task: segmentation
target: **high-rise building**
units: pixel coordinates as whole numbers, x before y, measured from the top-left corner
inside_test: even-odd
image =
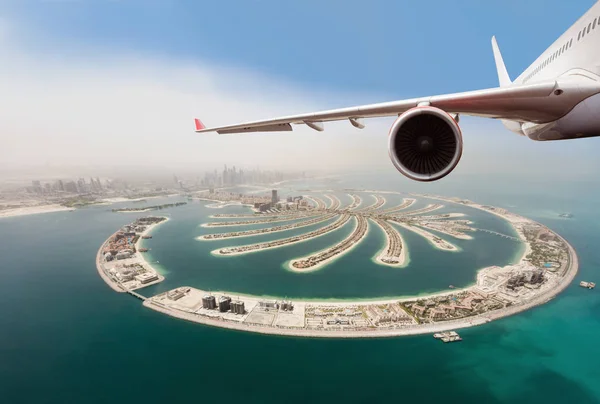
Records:
[[[77,184],[73,181],[69,181],[63,184],[63,190],[70,193],[77,193],[78,191]]]
[[[229,296],[226,296],[224,295],[219,298],[219,311],[221,312],[225,312],[229,310],[230,309],[231,299]]]
[[[273,206],[279,201],[277,193],[277,190],[272,190],[272,195],[271,202]]]
[[[55,185],[58,192],[59,191],[65,191],[65,189],[64,184],[62,180],[57,180]]]
[[[202,304],[203,308],[208,309],[215,309],[216,307],[216,300],[214,296],[212,295],[205,295],[202,299]]]
[[[79,178],[77,182],[77,189],[79,193],[86,193],[87,191],[87,186],[84,179],[83,178]]]
[[[38,193],[36,194],[41,194],[43,191],[40,181],[36,180],[33,180],[35,181],[32,181],[33,192]]]
[[[238,300],[236,301],[231,302],[231,311],[236,314],[245,314],[245,305],[243,301]]]

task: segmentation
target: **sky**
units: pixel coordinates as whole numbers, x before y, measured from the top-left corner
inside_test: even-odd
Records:
[[[465,1],[432,0],[427,2],[330,0],[285,2],[266,0],[226,1],[0,0],[0,170],[8,171],[31,167],[48,170],[54,167],[160,167],[166,170],[199,169],[225,164],[246,167],[394,172],[387,154],[387,133],[393,119],[368,120],[362,132],[345,122],[327,124],[325,133],[298,126],[292,133],[234,135],[194,134],[192,118],[199,116],[207,126],[369,103],[495,87],[497,78],[490,42],[491,35],[496,35],[511,78],[517,77],[536,57],[593,4],[593,0]],[[509,173],[517,175],[541,175],[590,176],[600,169],[597,159],[600,138],[561,142],[534,142],[505,130],[499,121],[461,117],[465,151],[455,175],[474,173]]]

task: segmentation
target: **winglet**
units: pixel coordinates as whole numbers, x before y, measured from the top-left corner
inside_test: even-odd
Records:
[[[194,119],[195,123],[195,131],[197,132],[202,130],[206,128],[204,124],[198,119],[196,119],[198,118]]]
[[[504,63],[503,59],[496,40],[495,36],[492,36],[492,42],[493,52],[499,80],[500,87],[508,86],[508,85],[512,84]]]

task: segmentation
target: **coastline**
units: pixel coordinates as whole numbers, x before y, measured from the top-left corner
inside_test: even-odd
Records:
[[[511,213],[507,214],[491,211],[473,203],[461,205],[483,210],[501,217],[509,222],[526,246],[522,252],[518,264],[527,263],[526,258],[531,250],[530,244],[525,238],[521,224],[536,224],[556,235],[564,244],[568,250],[566,266],[562,274],[540,288],[541,292],[520,301],[515,305],[489,311],[482,314],[455,319],[425,324],[417,324],[395,328],[385,328],[362,330],[347,330],[339,329],[333,330],[281,327],[276,324],[265,326],[243,323],[226,319],[217,319],[203,315],[172,308],[156,302],[151,298],[143,302],[144,306],[171,316],[193,322],[236,330],[288,336],[340,338],[386,337],[432,333],[465,328],[483,324],[504,317],[510,316],[545,303],[558,295],[568,287],[577,274],[579,264],[577,254],[571,245],[561,236],[547,227],[537,222]],[[322,300],[299,299],[293,303],[300,305],[321,305],[337,307],[350,307],[366,303],[377,304],[389,304],[456,294],[472,290],[477,287],[476,283],[464,288],[424,295],[392,298],[339,300]],[[249,299],[265,299],[261,297],[232,292],[230,295],[243,296]],[[359,243],[357,242],[340,254],[331,258],[336,259],[353,248]],[[479,269],[478,273],[490,267]],[[429,199],[434,197],[423,195]]]
[[[392,222],[406,229],[416,233],[426,239],[431,245],[437,249],[444,251],[457,252],[461,250],[453,244],[445,240],[440,238],[429,232],[416,226],[407,225],[404,223],[394,220],[389,220]],[[436,237],[440,239],[444,244],[448,245],[448,248],[442,247],[435,242]]]
[[[63,206],[58,204],[49,204],[51,205],[26,206],[15,208],[0,210],[0,219],[3,218],[15,217],[39,214],[59,212],[70,211],[76,210],[76,208],[68,207]]]
[[[265,247],[251,250],[247,251],[243,251],[227,253],[221,253],[219,249],[211,251],[211,254],[217,256],[233,256],[247,254],[272,249],[284,247],[308,241],[321,236],[327,234],[340,228],[346,224],[350,220],[351,216],[349,216],[344,220],[343,216],[335,222],[327,226],[336,226],[334,227],[314,236],[309,237],[300,239],[279,245]],[[301,236],[322,230],[325,228],[321,228],[312,232],[301,235],[294,237],[301,237]],[[234,247],[237,248],[255,245],[256,244],[247,244],[249,245],[238,246]],[[279,239],[265,243],[272,243],[287,239]]]
[[[382,261],[382,258],[388,256],[386,253],[390,246],[391,240],[388,236],[386,231],[377,220],[370,219],[372,222],[379,227],[384,234],[384,236],[386,239],[386,243],[384,247],[376,253],[376,255],[371,259],[375,263],[384,266],[400,268],[406,268],[410,262],[410,258],[406,252],[407,251],[405,242],[400,232],[393,228],[393,230],[397,232],[401,243],[401,253],[398,258],[400,262],[396,264],[390,264]]]
[[[133,259],[128,260],[129,263],[138,262],[157,274],[159,276],[159,280],[146,284],[139,288],[131,289],[132,290],[140,289],[144,287],[153,285],[162,281],[165,279],[158,270],[149,263],[145,258],[143,253],[139,251],[143,239],[142,236],[149,235],[151,231],[152,231],[161,224],[171,220],[167,217],[161,216],[165,219],[160,223],[149,225],[144,232],[140,233],[140,236],[135,245],[137,256]],[[115,291],[122,293],[129,291],[119,283],[112,280],[105,272],[103,266],[103,258],[102,251],[108,240],[115,236],[120,230],[118,230],[110,236],[100,247],[96,256],[96,265],[97,271],[101,277],[109,287]]]
[[[334,218],[336,214],[326,214],[324,215],[320,215],[306,221],[302,221],[287,225],[271,227],[270,228],[254,229],[245,231],[233,232],[240,234],[233,236],[214,238],[207,238],[207,236],[211,236],[223,234],[230,234],[228,233],[213,233],[205,235],[197,236],[195,240],[204,241],[213,241],[234,239],[276,233],[284,231],[292,230],[301,228],[321,223]],[[279,229],[276,227],[282,227]],[[257,233],[250,233],[255,232]]]
[[[209,222],[199,225],[199,227],[206,228],[233,227],[245,226],[263,224],[275,223],[296,220],[298,220],[315,217],[324,214],[320,212],[308,215],[302,215],[279,218],[277,216],[264,218],[264,219],[241,221],[237,221]]]
[[[305,260],[310,257],[314,256],[327,251],[332,248],[346,242],[352,238],[359,227],[359,218],[355,217],[355,225],[350,235],[341,241],[333,245],[321,250],[307,256],[292,259],[287,264],[287,269],[293,272],[300,273],[305,273],[317,271],[328,264],[340,258],[348,253],[352,250],[368,235],[370,228],[367,220],[365,218],[366,224],[366,230],[359,240],[358,240],[340,253],[328,258],[309,268],[303,269],[294,267],[293,264],[299,261]]]

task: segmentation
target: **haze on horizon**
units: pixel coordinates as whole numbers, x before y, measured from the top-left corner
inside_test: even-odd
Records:
[[[165,18],[163,6],[151,5],[139,26],[133,23],[127,32],[122,28],[141,4],[69,2],[42,2],[33,11],[21,3],[2,3],[0,25],[0,105],[3,117],[0,122],[0,177],[25,172],[53,172],[78,174],[82,169],[104,171],[189,171],[212,169],[223,164],[281,170],[374,171],[399,176],[388,159],[386,137],[392,119],[366,120],[367,128],[359,131],[346,122],[327,124],[325,133],[299,126],[291,133],[235,135],[200,135],[193,133],[192,117],[199,117],[211,125],[445,92],[497,86],[489,37],[502,27],[504,36],[499,37],[512,78],[563,31],[591,2],[582,0],[565,15],[553,16],[554,27],[545,27],[541,41],[506,36],[512,30],[530,32],[507,14],[485,30],[481,22],[466,20],[463,29],[450,39],[462,40],[457,58],[446,59],[441,67],[431,69],[441,55],[448,55],[431,34],[412,41],[423,41],[406,47],[388,37],[382,45],[366,40],[356,44],[357,58],[363,52],[370,61],[351,63],[353,56],[341,60],[339,52],[318,50],[319,61],[287,48],[280,39],[280,54],[273,53],[274,61],[257,64],[255,59],[230,46],[224,33],[210,31],[211,25],[190,25],[183,16],[187,7],[173,3]],[[600,138],[563,142],[534,142],[508,132],[497,121],[464,117],[461,121],[465,145],[462,159],[452,176],[476,174],[507,174],[521,176],[592,177],[600,168],[596,153],[600,145]],[[356,25],[354,20],[327,7],[312,29],[327,42],[358,37],[380,22],[384,8],[376,4],[363,25]],[[239,26],[249,51],[276,47],[277,38],[266,37],[264,27]],[[449,6],[441,3],[432,8],[438,34],[456,26],[452,19],[443,17]],[[308,23],[292,13],[284,37],[302,38]],[[274,4],[259,2],[230,11],[236,15],[265,13]],[[288,58],[312,68],[310,75],[282,64],[279,58]],[[343,83],[333,78],[330,85],[322,85],[334,70],[344,76],[353,73],[356,80]],[[221,43],[221,58],[213,50],[206,52],[193,42],[207,42],[207,35],[217,48]],[[186,24],[188,44],[169,32],[179,25]],[[397,5],[404,15],[420,15],[417,5]],[[549,15],[564,11],[563,4],[543,2]],[[396,50],[395,60],[377,58],[392,47]],[[81,22],[93,15],[98,20],[88,28]],[[504,2],[498,2],[485,12],[504,8]],[[429,48],[433,52],[417,53],[417,45]],[[369,80],[384,80],[388,88],[377,81],[372,87]],[[216,4],[211,12],[224,12]],[[157,32],[147,34],[149,25]],[[186,52],[172,51],[186,46]]]

